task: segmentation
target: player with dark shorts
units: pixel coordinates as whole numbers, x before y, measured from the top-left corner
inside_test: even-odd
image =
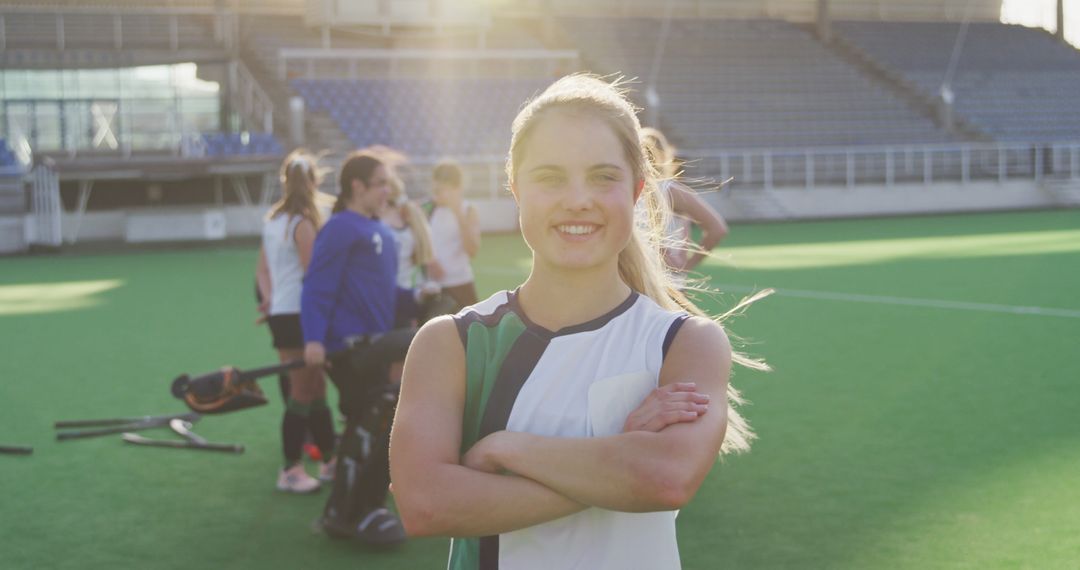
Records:
[[[298,149],[286,157],[281,170],[282,198],[272,206],[264,224],[257,274],[257,285],[263,301],[259,308],[268,319],[275,346],[283,363],[302,358],[304,345],[300,321],[302,279],[310,259],[316,233],[323,220],[317,204],[319,177],[315,158]],[[281,426],[284,467],[278,476],[277,487],[280,491],[295,493],[310,493],[320,489],[320,480],[328,482],[334,471],[333,459],[334,436],[331,412],[327,405],[324,373],[318,366],[291,370],[287,398]],[[318,479],[306,473],[302,460],[302,449],[310,433],[324,461],[319,467]]]
[[[353,538],[369,544],[394,544],[406,539],[399,519],[385,508],[389,483],[388,453],[389,430],[397,400],[400,366],[414,333],[410,330],[393,330],[398,303],[414,302],[412,290],[400,288],[397,283],[397,255],[393,232],[376,218],[388,196],[390,174],[386,165],[372,152],[358,152],[349,156],[341,167],[340,192],[332,214],[316,238],[311,261],[303,281],[301,319],[305,344],[304,359],[313,366],[328,363],[329,376],[339,391],[341,412],[346,416],[346,427],[338,448],[338,460],[332,491],[320,523],[330,536]]]

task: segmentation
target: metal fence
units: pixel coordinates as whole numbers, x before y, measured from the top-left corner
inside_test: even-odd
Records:
[[[30,243],[56,247],[62,243],[62,213],[63,209],[59,189],[59,178],[55,171],[43,165],[38,165],[30,174],[31,186],[31,213],[34,219],[35,233]]]
[[[912,185],[930,185],[940,183],[1005,182],[1013,180],[1041,181],[1045,177],[1080,179],[1080,142],[1059,143],[919,145],[896,147],[859,147],[792,149],[763,149],[681,153],[687,177],[708,184],[725,183],[731,189],[813,188],[820,186],[842,187]],[[466,191],[472,198],[495,198],[507,196],[507,180],[505,174],[505,156],[479,156],[459,159],[468,181]],[[411,195],[423,194],[430,185],[428,178],[436,161],[420,158],[402,168],[402,176]]]
[[[989,144],[984,143],[890,147],[861,147],[689,152],[683,154],[690,176],[729,182],[733,188],[757,188],[835,186],[918,184],[926,185],[943,182],[966,184],[975,181],[1041,180],[1045,176],[1080,178],[1080,142],[1058,143]]]

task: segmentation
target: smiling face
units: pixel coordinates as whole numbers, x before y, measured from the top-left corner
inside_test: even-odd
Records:
[[[524,143],[523,158],[516,168],[513,190],[519,206],[522,234],[534,253],[534,266],[564,269],[583,269],[609,266],[615,271],[619,253],[626,247],[633,229],[633,213],[637,180],[618,136],[604,120],[591,114],[561,109],[548,109],[537,121]]]

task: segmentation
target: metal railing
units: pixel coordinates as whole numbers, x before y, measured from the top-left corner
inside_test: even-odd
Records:
[[[35,233],[30,242],[36,244],[55,247],[60,245],[62,241],[62,213],[63,209],[59,189],[59,178],[55,171],[43,165],[38,165],[31,173],[31,214],[34,220]]]
[[[410,49],[330,49],[308,48],[284,48],[278,51],[277,75],[280,80],[287,81],[295,71],[291,75],[290,64],[294,69],[301,66],[302,72],[298,75],[308,78],[316,78],[316,65],[325,62],[344,63],[349,64],[346,76],[335,74],[335,78],[356,79],[358,75],[354,66],[356,62],[367,61],[386,62],[392,71],[395,62],[422,62],[445,61],[472,62],[497,61],[510,62],[543,62],[547,64],[549,76],[559,69],[561,63],[566,63],[568,69],[577,69],[579,60],[579,52],[572,50],[500,50],[478,49],[444,50]]]
[[[899,184],[931,184],[941,182],[965,184],[975,181],[1041,180],[1046,175],[1080,178],[1080,142],[1053,143],[972,143],[894,146],[873,146],[828,148],[695,151],[682,153],[691,176],[730,182],[732,188],[760,188],[793,187],[881,185],[888,187]]]
[[[260,129],[264,132],[270,133],[274,132],[274,105],[271,98],[256,80],[242,60],[232,60],[229,65],[230,83],[232,87],[232,98],[233,104],[240,112],[248,127],[252,129]]]
[[[10,37],[9,29],[13,25],[11,16],[22,14],[37,16],[48,15],[54,19],[50,44],[57,50],[80,49],[86,46],[69,45],[68,37],[71,24],[65,17],[74,20],[81,16],[111,16],[111,28],[100,30],[101,35],[112,37],[110,48],[117,50],[146,46],[145,42],[133,44],[125,39],[125,19],[134,16],[162,16],[166,18],[164,31],[167,36],[168,49],[176,51],[182,48],[207,48],[206,44],[188,45],[183,43],[180,36],[180,18],[187,16],[216,17],[214,40],[218,48],[224,40],[222,33],[223,25],[220,20],[226,15],[210,7],[165,7],[147,6],[127,8],[100,6],[6,5],[2,5],[0,13],[0,50],[21,46],[8,45]],[[37,37],[33,47],[42,47],[45,39]],[[144,23],[139,22],[141,35],[145,35]]]
[[[760,18],[772,18],[811,22],[816,17],[816,2],[805,0],[667,0],[660,2],[653,0],[591,0],[584,2],[577,0],[515,0],[500,7],[496,14],[538,17],[546,14],[611,17],[615,16],[656,18],[662,4],[669,4],[674,17]],[[900,2],[893,0],[862,0],[858,2],[831,2],[829,8],[832,18],[854,20],[862,19],[908,21],[960,21],[973,0],[907,0]],[[977,20],[998,21],[1001,3],[994,0],[977,0],[972,13]]]
[[[688,152],[681,155],[686,161],[687,176],[705,186],[727,181],[726,187],[736,190],[751,190],[786,188],[811,190],[816,187],[900,186],[904,185],[965,184],[978,182],[1039,181],[1050,177],[1080,180],[1080,142],[1061,143],[917,145],[899,147],[867,147],[813,148],[794,150],[764,149],[741,151]],[[466,195],[474,199],[493,199],[509,197],[504,156],[474,156],[455,159],[466,174]],[[431,171],[439,159],[433,157],[413,158],[399,170],[407,191],[413,197],[426,197],[431,185]]]

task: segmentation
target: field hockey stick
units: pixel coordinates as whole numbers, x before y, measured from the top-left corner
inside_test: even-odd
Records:
[[[167,422],[173,419],[179,418],[183,419],[191,415],[189,411],[188,413],[124,418],[91,419],[83,420],[74,420],[58,421],[54,423],[54,429],[63,429],[87,427],[101,427],[140,423],[154,421],[163,421]]]
[[[191,442],[197,444],[208,444],[209,442],[204,438],[191,431],[192,425],[190,422],[179,419],[170,420],[169,426],[174,432]]]
[[[111,426],[98,429],[82,430],[63,432],[57,434],[57,440],[62,441],[73,439],[77,439],[107,435],[155,428],[165,426],[173,419],[183,419],[187,421],[197,421],[202,415],[193,412],[176,417],[159,417],[133,423]]]
[[[33,448],[29,446],[18,446],[0,445],[0,454],[25,455],[29,455],[33,453]]]
[[[124,433],[122,437],[123,441],[131,444],[155,447],[162,447],[192,449],[238,453],[244,453],[244,446],[237,444],[228,444],[210,443],[198,444],[188,440],[179,441],[175,440],[157,440],[144,437],[134,433]]]

